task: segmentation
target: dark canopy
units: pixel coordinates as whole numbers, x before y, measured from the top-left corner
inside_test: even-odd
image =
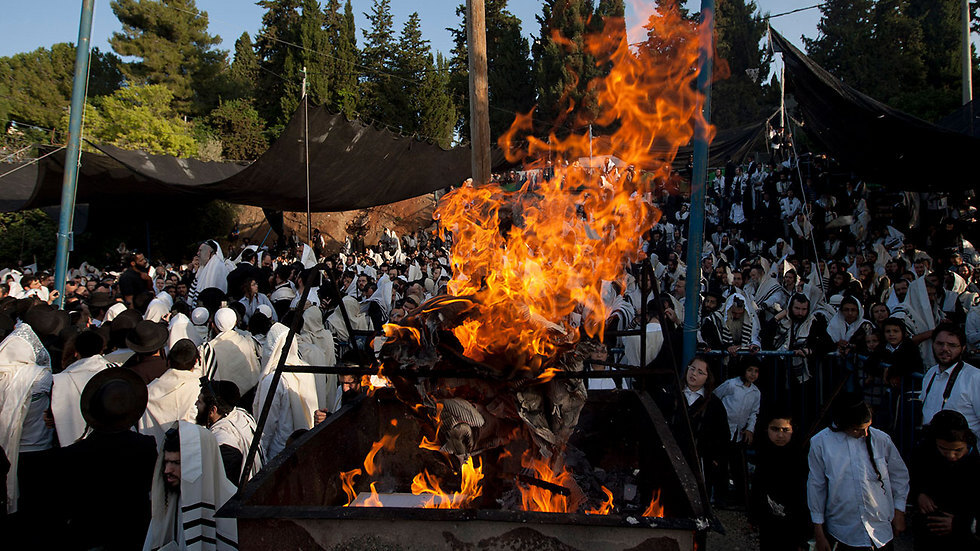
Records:
[[[770,32],[775,49],[783,53],[787,83],[798,102],[804,119],[804,129],[827,148],[838,160],[855,172],[897,190],[917,191],[961,188],[975,170],[975,157],[980,151],[980,140],[927,122],[892,108],[848,86],[815,63],[774,30]]]
[[[76,197],[78,204],[106,201],[123,206],[132,201],[145,206],[148,200],[217,199],[274,210],[305,211],[307,207],[306,172],[303,142],[302,103],[279,139],[253,164],[205,162],[126,150],[111,146],[94,146],[103,154],[83,153]],[[434,144],[376,128],[320,107],[309,106],[310,208],[315,212],[352,210],[390,203],[422,195],[461,181],[470,174],[470,151],[465,148],[443,149]],[[59,205],[65,155],[63,149],[0,180],[3,190],[0,208],[5,211]],[[0,175],[18,166],[5,164],[0,169]]]

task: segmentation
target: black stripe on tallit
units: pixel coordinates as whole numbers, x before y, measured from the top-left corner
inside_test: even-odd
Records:
[[[203,525],[215,528],[216,524],[214,520],[208,519],[202,517],[184,523],[183,526],[185,531],[193,528],[199,525]]]
[[[216,534],[217,539],[229,546],[235,549],[238,549],[238,542],[228,537],[223,535],[220,532]]]
[[[186,546],[189,547],[194,544],[200,541],[214,545],[217,545],[217,541],[213,538],[203,535],[203,534],[187,540],[186,541]]]
[[[199,508],[206,508],[212,510],[216,510],[216,507],[212,504],[204,502],[199,502],[194,504],[180,508],[185,513]]]

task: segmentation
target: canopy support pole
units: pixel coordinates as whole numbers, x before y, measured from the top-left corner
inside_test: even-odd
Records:
[[[484,185],[489,183],[491,175],[487,56],[485,13],[485,0],[466,0],[467,12],[466,17],[467,31],[469,84],[470,110],[470,131],[472,163],[472,176],[474,185]]]
[[[307,243],[311,248],[313,247],[312,236],[311,209],[311,195],[309,159],[309,136],[308,113],[307,78],[307,73],[305,65],[302,71],[303,76],[302,87],[302,93],[304,129],[304,152],[305,172],[306,192],[307,206],[306,210],[307,226]]]
[[[71,247],[73,222],[77,181],[80,162],[81,133],[89,70],[90,40],[95,0],[83,0],[82,4],[75,60],[69,123],[69,137],[67,148],[63,181],[55,266],[55,283],[58,294],[57,303],[59,307],[63,307],[69,251]]]
[[[699,321],[701,267],[701,257],[703,250],[705,205],[705,189],[708,155],[708,126],[710,122],[714,0],[702,0],[699,65],[697,88],[704,98],[703,108],[703,118],[698,118],[695,125],[693,171],[691,185],[691,210],[689,222],[685,295],[685,315],[683,335],[683,366],[687,366],[694,357],[696,350]]]

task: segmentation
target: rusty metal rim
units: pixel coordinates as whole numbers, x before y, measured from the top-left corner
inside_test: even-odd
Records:
[[[428,509],[385,507],[381,508],[324,506],[254,506],[244,505],[236,497],[216,512],[218,517],[244,519],[263,519],[267,518],[305,520],[319,519],[356,520],[412,521],[429,522],[438,521],[458,522],[481,521],[544,524],[558,524],[603,527],[646,528],[700,531],[709,528],[710,520],[703,518],[657,518],[634,515],[591,515],[579,513],[553,513],[476,509]]]

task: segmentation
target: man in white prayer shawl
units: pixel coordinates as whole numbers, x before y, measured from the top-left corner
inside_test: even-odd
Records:
[[[52,383],[51,362],[50,355],[29,325],[23,322],[0,343],[0,443],[11,465],[7,475],[7,514],[17,512],[20,493],[18,467],[21,454],[49,449],[53,441],[53,430],[47,427],[42,416],[50,404],[50,394]]]
[[[187,338],[175,343],[168,358],[168,370],[148,384],[148,401],[146,409],[138,424],[139,432],[155,437],[158,446],[162,446],[164,433],[177,420],[195,421],[197,413],[195,405],[200,393],[202,373],[196,369],[198,357],[197,347]]]
[[[272,402],[260,444],[267,460],[273,458],[285,448],[287,440],[295,430],[312,428],[315,413],[318,408],[316,384],[312,374],[283,372],[279,384],[274,390]],[[274,374],[282,355],[286,354],[286,365],[307,365],[298,356],[297,343],[294,338],[287,352],[284,347],[290,330],[279,322],[272,326],[267,336],[267,344],[269,350],[252,409],[260,415],[270,391]]]
[[[246,410],[235,406],[242,400],[237,386],[228,381],[214,381],[203,385],[197,403],[197,424],[208,428],[216,438],[228,479],[237,487],[244,468],[244,463],[256,429],[256,421]],[[252,467],[248,472],[246,480],[259,471],[262,463],[260,451],[254,458]]]
[[[198,296],[204,290],[210,288],[216,288],[227,294],[227,276],[235,267],[224,258],[220,246],[213,240],[208,240],[200,245],[198,252],[199,267],[193,284],[189,292],[189,300],[191,305],[196,305]]]
[[[210,312],[205,307],[196,307],[191,313],[190,319],[193,326],[193,332],[197,334],[203,345],[203,343],[208,341],[210,336],[209,328]],[[192,340],[198,340],[193,338],[192,338]]]
[[[62,448],[67,447],[81,438],[85,432],[86,426],[80,407],[81,394],[89,380],[104,369],[116,366],[104,358],[101,353],[106,345],[104,338],[95,330],[87,330],[80,333],[75,340],[75,349],[80,358],[59,373],[54,375],[51,399],[51,408],[59,441]]]
[[[149,304],[143,318],[150,321],[160,322],[170,313],[174,303],[172,295],[166,291],[161,291],[156,296]]]
[[[237,322],[237,314],[231,308],[221,308],[215,313],[214,324],[218,334],[204,346],[212,349],[215,360],[215,373],[205,373],[210,379],[231,381],[236,384],[241,391],[246,394],[258,383],[262,369],[259,357],[260,352],[254,339],[250,338],[235,330]]]
[[[151,491],[152,515],[143,550],[233,551],[238,549],[237,520],[228,518],[219,518],[214,515],[235,493],[235,488],[226,476],[217,441],[208,429],[190,422],[180,421],[167,428],[162,452],[158,458]]]
[[[296,337],[298,342],[299,357],[310,365],[319,366],[332,366],[337,364],[333,336],[329,330],[324,327],[321,310],[314,306],[306,309],[303,313],[303,329]],[[314,374],[316,385],[319,408],[332,411],[331,406],[335,403],[338,385],[337,374]]]
[[[167,348],[168,353],[176,342],[183,339],[189,339],[197,346],[203,345],[204,341],[201,334],[186,315],[178,312],[171,317],[169,325],[169,336]]]

